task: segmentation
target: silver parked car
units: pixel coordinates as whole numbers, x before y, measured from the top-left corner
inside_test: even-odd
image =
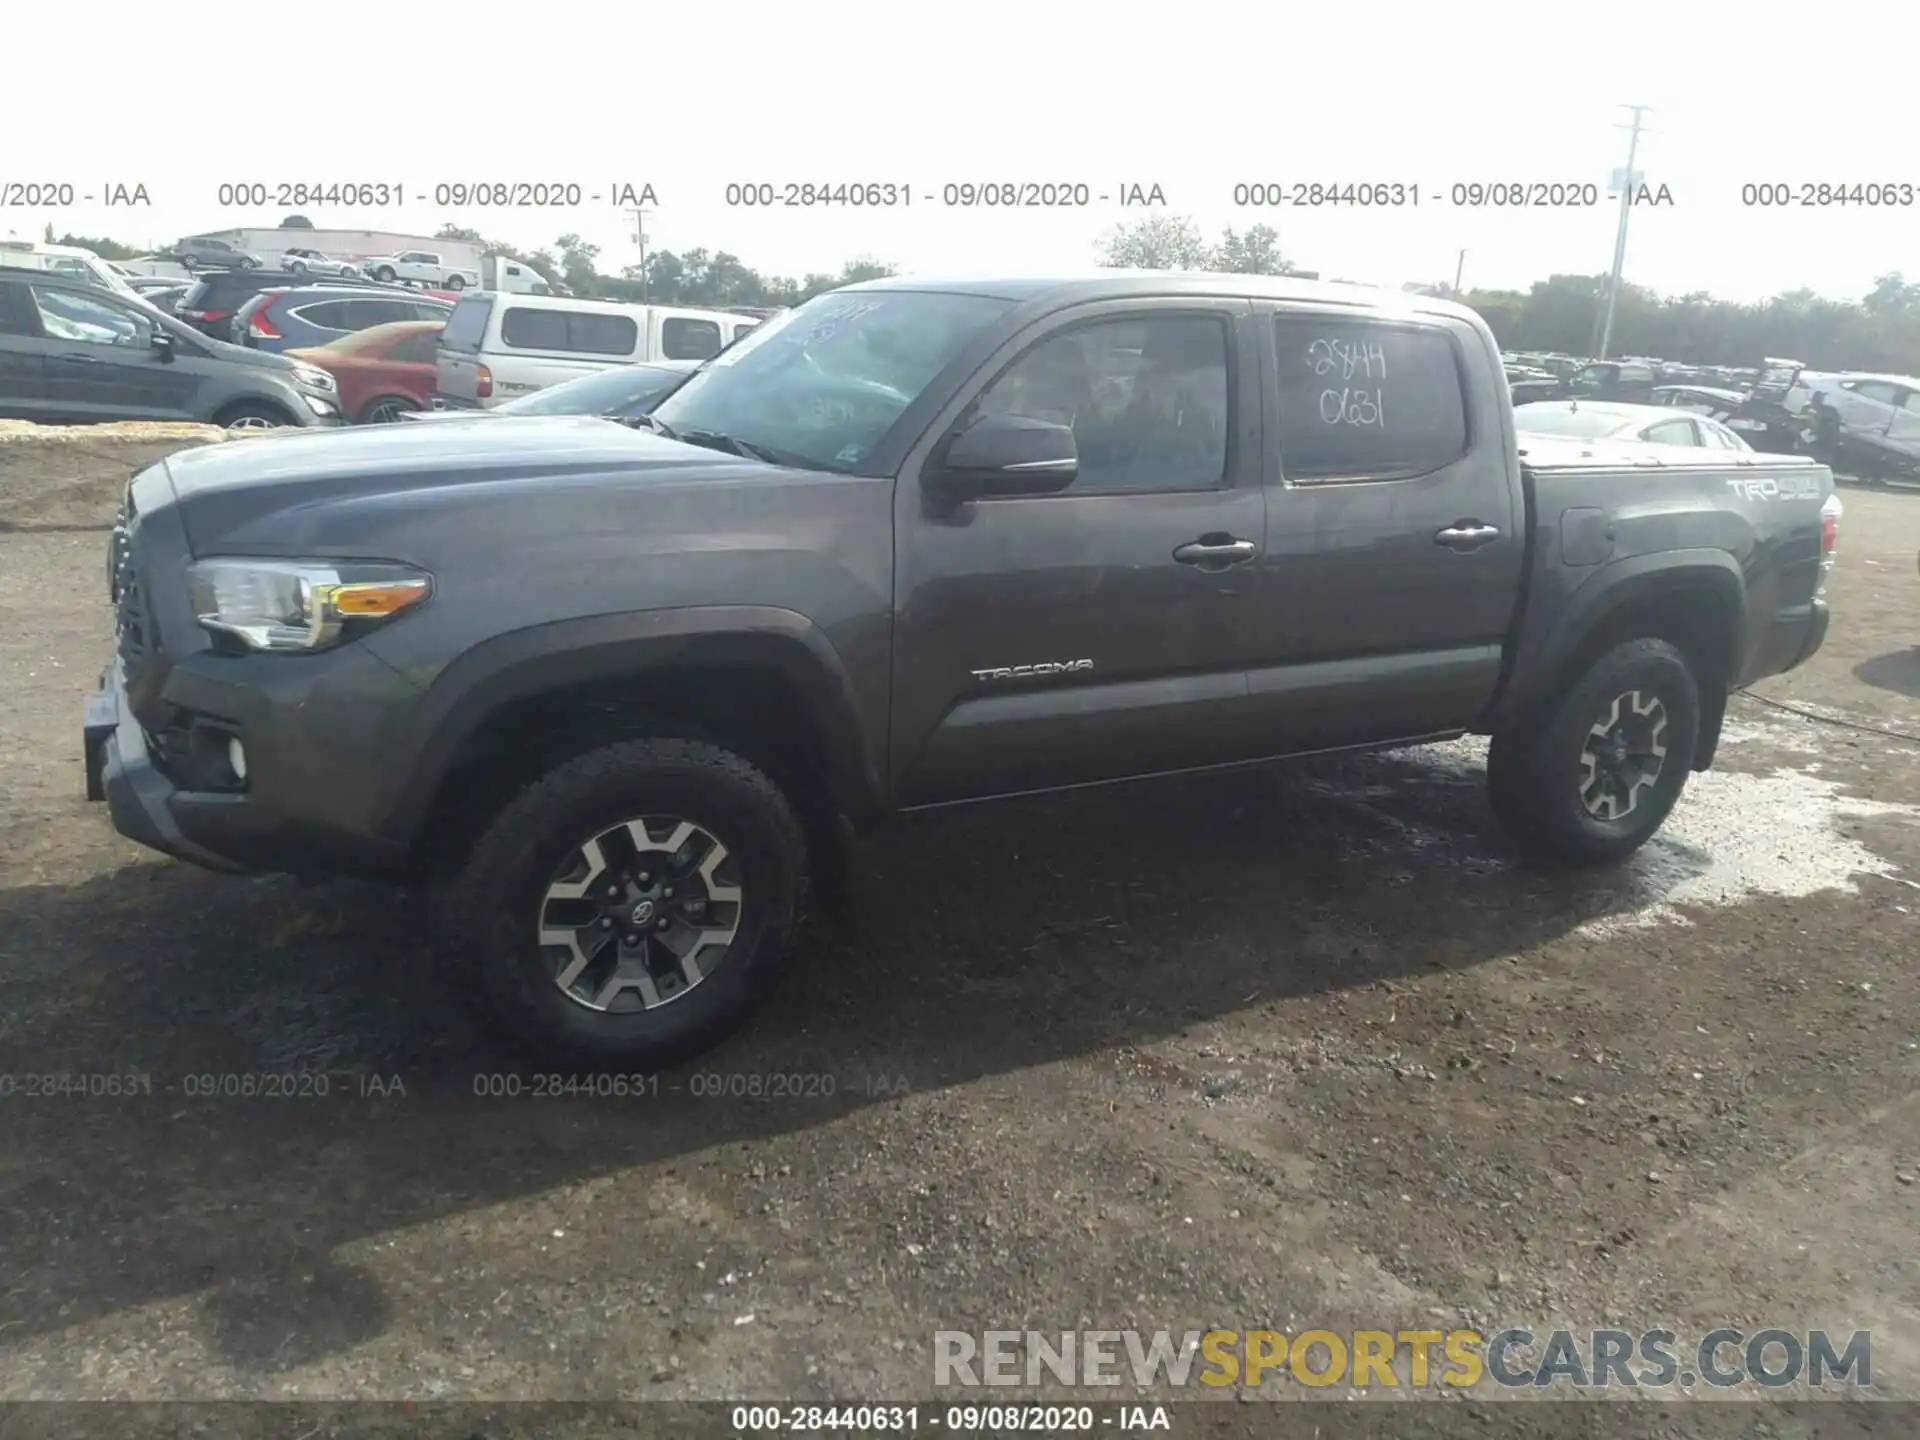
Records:
[[[331,257],[311,248],[289,247],[281,256],[277,265],[280,270],[297,275],[308,275],[352,279],[364,278],[361,269],[352,262]]]
[[[1573,400],[1536,402],[1515,409],[1515,425],[1523,442],[1531,434],[1599,440],[1613,440],[1749,452],[1753,448],[1737,433],[1705,414],[1680,412],[1670,405],[1647,405],[1618,402]]]

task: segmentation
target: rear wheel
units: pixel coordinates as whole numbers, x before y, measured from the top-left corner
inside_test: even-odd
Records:
[[[737,1026],[766,992],[803,918],[808,886],[804,836],[793,806],[767,776],[737,755],[704,743],[654,737],[613,743],[562,764],[521,792],[497,814],[456,874],[436,887],[436,932],[459,981],[482,999],[494,1019],[549,1061],[594,1068],[616,1066],[646,1070],[700,1052]]]
[[[1561,700],[1527,725],[1495,734],[1489,753],[1489,793],[1494,809],[1510,833],[1543,858],[1563,864],[1592,865],[1619,862],[1643,845],[1659,828],[1678,799],[1691,770],[1699,728],[1699,687],[1685,656],[1667,641],[1649,638],[1627,641],[1595,657]]]
[[[396,271],[390,266],[378,266],[372,272],[372,278],[379,281],[389,283],[393,282],[396,277]]]
[[[384,396],[375,400],[364,408],[358,420],[359,424],[384,424],[397,422],[401,414],[421,410],[420,405],[410,398],[402,396]]]
[[[295,260],[288,267],[289,273],[305,276],[308,272],[308,265],[306,261],[302,260]]]

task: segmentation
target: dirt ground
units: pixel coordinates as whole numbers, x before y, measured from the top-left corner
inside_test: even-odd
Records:
[[[777,998],[740,1039],[642,1097],[481,1097],[490,1076],[534,1077],[465,1019],[424,965],[416,903],[373,887],[215,878],[121,841],[82,793],[80,706],[110,648],[99,531],[0,534],[0,1073],[144,1076],[145,1093],[0,1097],[0,1398],[829,1399],[930,1397],[936,1329],[1595,1327],[1871,1329],[1880,1394],[1920,1400],[1920,745],[1830,721],[1920,735],[1920,494],[1850,490],[1825,650],[1760,693],[1824,721],[1737,697],[1717,769],[1695,780],[1665,833],[1623,872],[1569,881],[1522,867],[1493,828],[1474,744],[998,808],[897,828],[862,854],[851,921],[817,925]],[[324,1075],[327,1094],[222,1099],[201,1076]]]

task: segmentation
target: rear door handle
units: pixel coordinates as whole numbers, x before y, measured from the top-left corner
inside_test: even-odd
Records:
[[[1259,550],[1255,542],[1223,535],[1210,535],[1180,546],[1174,550],[1173,557],[1177,562],[1215,570],[1254,559]]]
[[[1480,548],[1498,539],[1501,533],[1497,527],[1470,520],[1463,520],[1437,532],[1435,539],[1436,543],[1462,553]]]

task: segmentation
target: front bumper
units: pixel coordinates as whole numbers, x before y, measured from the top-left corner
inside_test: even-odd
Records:
[[[235,716],[232,730],[246,739],[250,762],[247,789],[188,788],[180,782],[181,766],[158,757],[126,694],[124,670],[116,660],[86,703],[82,734],[88,799],[105,802],[116,831],[149,849],[219,872],[387,878],[407,870],[412,857],[406,844],[378,834],[354,815],[370,754],[367,733],[323,712],[314,715],[315,729],[304,729],[299,707],[252,685],[220,686],[180,670],[168,689],[208,697],[211,712]],[[375,687],[362,693],[416,694],[397,674],[378,662],[361,655],[347,662],[372,679]],[[342,734],[348,753],[330,753],[317,736],[328,728]]]
[[[248,868],[195,842],[182,833],[169,805],[176,787],[153,765],[142,729],[126,704],[118,662],[103,675],[98,692],[87,699],[83,723],[87,799],[107,802],[112,823],[119,833],[150,849],[221,872],[238,873]]]

